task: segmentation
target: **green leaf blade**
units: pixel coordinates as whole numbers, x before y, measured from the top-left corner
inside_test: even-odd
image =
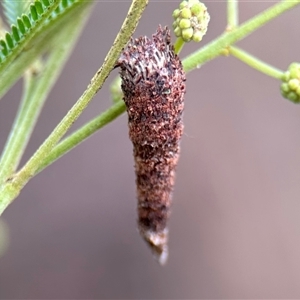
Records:
[[[26,33],[25,25],[20,17],[19,19],[18,17],[17,21],[18,27],[20,31],[23,35]]]

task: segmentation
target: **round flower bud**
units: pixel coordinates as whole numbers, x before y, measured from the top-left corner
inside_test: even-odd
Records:
[[[196,3],[192,5],[190,9],[192,14],[195,16],[199,15],[201,13],[202,9],[202,7],[200,3]]]
[[[188,19],[181,19],[181,21],[179,23],[179,27],[182,29],[190,28],[191,24],[191,21]]]
[[[180,14],[180,10],[178,9],[176,9],[173,11],[173,15],[172,15],[174,19],[178,18],[178,17]]]
[[[290,78],[300,78],[300,70],[299,66],[296,65],[298,64],[292,64],[290,70]]]
[[[186,7],[187,5],[188,7],[188,1],[182,1],[179,6],[179,9],[182,9]]]
[[[282,83],[281,88],[282,92],[286,93],[289,92],[290,89],[288,83]]]
[[[181,17],[185,19],[187,19],[191,18],[192,14],[191,15],[191,10],[188,8],[186,7],[182,9],[181,12]]]
[[[296,79],[291,79],[288,83],[289,86],[291,90],[295,90],[299,87],[300,83],[299,79],[298,79],[294,78]]]
[[[182,32],[182,37],[184,41],[189,42],[191,39],[193,35],[193,29],[191,28],[186,28],[188,29],[183,29]]]
[[[300,103],[300,64],[298,63],[292,63],[282,77],[282,81],[281,88],[280,86],[282,96],[287,99],[295,103]]]
[[[181,29],[178,27],[177,27],[174,29],[174,33],[176,37],[180,37],[181,35]]]
[[[206,6],[198,0],[185,0],[180,3],[179,8],[174,10],[173,15],[174,20],[173,25],[174,32],[177,37],[181,37],[186,42],[193,41],[197,42],[201,41],[203,37],[206,33],[208,25],[210,18],[209,14],[208,14]]]
[[[198,42],[200,42],[202,39],[203,35],[198,31],[199,32],[194,33],[192,37],[193,41]]]
[[[293,102],[295,103],[299,103],[299,99],[298,95],[294,92],[290,92],[289,94],[288,92],[287,98]]]

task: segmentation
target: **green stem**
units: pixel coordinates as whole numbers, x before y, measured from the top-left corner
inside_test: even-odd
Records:
[[[148,1],[146,0],[133,0],[127,16],[120,31],[117,36],[100,70],[96,73],[87,89],[71,109],[46,140],[26,164],[15,176],[11,184],[16,190],[20,191],[25,184],[27,183],[50,153],[51,151],[87,106],[97,92],[102,86],[105,80],[113,68],[117,59],[118,59],[122,50],[125,46],[135,29],[143,11],[145,8]]]
[[[183,60],[184,71],[189,72],[201,65],[214,58],[218,56],[222,53],[222,49],[237,42],[245,37],[260,27],[281,14],[295,6],[300,4],[300,1],[293,1],[285,0],[278,3],[246,22],[241,25],[233,31],[225,33],[216,40],[208,44],[204,47],[190,55]]]
[[[50,153],[40,166],[34,175],[38,174],[40,172],[49,165],[71,150],[98,130],[108,124],[114,120],[123,113],[126,109],[124,102],[120,100],[118,101],[108,109],[97,117],[90,121],[85,125],[59,143]]]
[[[47,97],[58,77],[79,35],[80,31],[78,27],[73,23],[65,30],[63,32],[56,41],[58,46],[54,49],[46,63],[46,67],[38,76],[30,77],[27,84],[26,92],[9,138],[0,162],[1,167],[0,172],[0,182],[4,182],[15,171],[24,152],[45,101]]]
[[[10,180],[5,183],[6,184],[0,185],[0,216],[1,216],[3,212],[12,201],[19,195],[20,191],[20,189],[16,189],[15,187]]]
[[[284,75],[284,72],[262,61],[248,53],[241,49],[237,47],[232,46],[227,48],[230,54],[239,59],[248,65],[257,70],[267,75],[275,78],[281,80],[283,75]]]
[[[110,92],[113,104],[114,103],[116,103],[122,100],[123,94],[121,87],[121,80],[120,76],[116,76],[112,83],[111,82],[110,88]]]
[[[238,0],[227,0],[227,30],[230,31],[234,29],[238,26]]]
[[[27,72],[24,77],[24,85],[23,96],[15,119],[11,130],[5,146],[2,153],[0,161],[0,184],[2,184],[6,179],[15,169],[23,152],[22,151],[22,144],[25,146],[27,138],[26,134],[20,132],[25,128],[22,124],[27,111],[26,109],[30,103],[34,88],[36,83],[35,76],[32,72]]]
[[[17,197],[20,192],[21,188],[15,185],[13,172],[18,163],[26,145],[45,99],[51,88],[55,82],[76,40],[79,35],[87,17],[89,10],[84,10],[74,21],[70,22],[56,38],[56,45],[47,62],[47,66],[40,77],[36,82],[36,85],[30,94],[31,98],[23,107],[24,111],[20,114],[19,113],[20,119],[15,122],[20,122],[20,126],[15,133],[9,146],[10,150],[4,151],[8,153],[6,157],[7,161],[2,161],[8,166],[4,168],[3,177],[1,178],[0,191],[0,215],[13,200]]]
[[[185,43],[183,39],[180,37],[178,37],[175,42],[174,47],[174,52],[177,54],[179,54],[183,47]]]

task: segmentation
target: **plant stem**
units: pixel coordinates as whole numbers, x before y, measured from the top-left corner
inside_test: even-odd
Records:
[[[238,25],[238,0],[227,0],[227,31],[231,31],[235,29]]]
[[[26,77],[26,91],[18,114],[15,120],[14,125],[3,153],[0,163],[0,183],[4,182],[15,171],[24,152],[37,120],[42,108],[49,93],[57,79],[80,33],[80,28],[73,23],[61,33],[56,40],[57,44],[46,63],[45,69],[37,76],[27,75]]]
[[[284,72],[262,61],[248,53],[243,50],[239,48],[234,46],[229,46],[231,47],[228,47],[229,54],[230,54],[239,59],[248,65],[257,70],[267,75],[275,78],[281,80],[283,75],[284,75]]]
[[[185,43],[183,39],[180,37],[178,37],[175,42],[174,47],[174,52],[178,55],[182,49]]]
[[[123,94],[121,87],[121,80],[120,76],[116,76],[114,80],[113,81],[110,86],[110,90],[111,98],[113,103],[120,102],[118,101],[122,100]]]
[[[47,157],[58,142],[87,106],[97,92],[102,86],[105,80],[113,68],[123,49],[133,33],[144,10],[148,2],[147,0],[133,0],[125,20],[110,50],[107,55],[103,64],[92,79],[90,84],[84,93],[50,135],[25,165],[14,177],[12,181],[8,182],[0,192],[0,199],[2,194],[8,193],[8,198],[4,197],[5,200],[2,206],[0,203],[0,215],[7,206],[14,198],[10,199],[10,197],[15,197],[35,173],[40,166]]]
[[[32,72],[27,72],[24,77],[24,81],[23,96],[19,106],[19,108],[11,130],[1,156],[0,163],[0,184],[2,184],[6,179],[15,169],[23,152],[22,149],[22,145],[26,146],[26,140],[28,140],[27,135],[21,132],[24,127],[22,124],[24,121],[24,117],[26,113],[26,109],[30,102],[33,95],[33,91],[36,83],[35,76]],[[19,140],[22,139],[23,141]]]
[[[185,71],[189,72],[208,61],[220,55],[222,50],[230,45],[231,45],[245,37],[263,25],[281,14],[291,8],[295,6],[300,4],[300,1],[294,1],[284,0],[274,5],[248,21],[244,23],[237,28],[233,31],[225,33],[218,38],[192,54],[183,60],[183,66]]]
[[[34,175],[38,174],[40,172],[49,165],[71,150],[98,130],[108,124],[114,120],[123,113],[127,109],[124,103],[121,99],[104,112],[83,126],[68,137],[62,141],[56,146],[54,148],[40,166]]]
[[[76,41],[87,18],[89,10],[86,9],[82,11],[81,15],[68,24],[61,33],[56,36],[56,45],[53,51],[48,58],[46,68],[41,72],[36,80],[32,80],[33,88],[28,89],[27,100],[23,103],[15,122],[16,126],[14,131],[10,136],[2,158],[1,162],[0,195],[0,215],[11,202],[18,196],[20,189],[16,187],[13,180],[14,176],[12,173],[16,168],[27,144],[43,104],[49,92],[54,84]]]

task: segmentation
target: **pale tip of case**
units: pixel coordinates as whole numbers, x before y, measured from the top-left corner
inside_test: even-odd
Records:
[[[156,259],[158,260],[158,261],[160,265],[165,265],[168,259],[168,248],[166,244],[163,250],[160,254],[158,252],[157,255]]]
[[[165,265],[167,261],[168,257],[168,244],[167,246],[168,238],[168,231],[169,230],[165,229],[164,230],[160,232],[156,232],[148,230],[141,230],[141,233],[145,240],[148,244],[152,250],[153,253],[156,259],[159,263],[161,265]]]

